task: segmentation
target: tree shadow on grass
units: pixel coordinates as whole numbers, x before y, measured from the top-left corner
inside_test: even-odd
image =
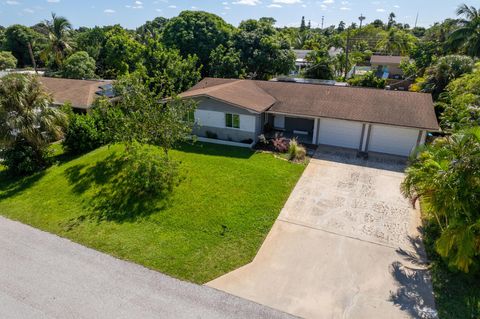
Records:
[[[192,153],[204,155],[217,156],[237,158],[244,159],[249,159],[256,152],[248,148],[244,148],[240,147],[215,144],[207,143],[197,142],[192,144],[190,143],[184,143],[176,147],[176,149],[187,153]]]
[[[33,186],[37,182],[45,175],[45,171],[42,171],[30,176],[25,177],[23,176],[15,176],[11,174],[6,170],[0,172],[0,201],[11,197],[17,195]]]
[[[113,153],[105,159],[96,163],[92,166],[82,165],[77,165],[69,168],[64,172],[69,182],[73,186],[72,190],[79,195],[91,190],[93,194],[87,202],[90,213],[71,220],[67,223],[67,229],[74,228],[86,219],[99,221],[132,222],[139,218],[148,216],[164,209],[169,205],[169,200],[168,193],[153,197],[146,194],[140,194],[131,190],[131,185],[125,173],[126,167],[125,154]]]
[[[397,261],[391,264],[391,272],[399,287],[395,292],[391,292],[390,300],[402,310],[406,312],[413,318],[438,318],[437,312],[435,306],[435,301],[433,293],[429,265],[422,242],[421,237],[409,237],[412,249],[413,250],[409,251],[399,248],[396,252],[402,257],[404,263]]]

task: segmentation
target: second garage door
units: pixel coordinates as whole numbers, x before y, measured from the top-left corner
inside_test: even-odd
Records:
[[[372,128],[370,140],[368,148],[369,151],[405,156],[409,156],[411,152],[416,146],[419,134],[419,130],[413,129],[395,127],[378,125],[373,125]]]
[[[319,132],[319,144],[322,144],[350,148],[358,149],[360,145],[361,136],[362,132],[362,123],[358,122],[347,121],[330,119],[323,119],[323,117],[320,121]]]

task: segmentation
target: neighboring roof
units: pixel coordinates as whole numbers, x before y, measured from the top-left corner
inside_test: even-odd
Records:
[[[221,100],[239,106],[249,109],[259,104],[259,97],[269,101],[257,109],[260,113],[264,107],[267,111],[303,116],[322,117],[417,128],[435,131],[439,129],[438,123],[434,110],[431,94],[352,87],[344,87],[308,84],[264,81],[206,78],[180,96],[184,97],[209,96],[213,93],[211,97],[216,98],[221,95]],[[269,108],[265,106],[271,102],[270,97],[274,101]],[[237,100],[241,98],[241,105]],[[253,92],[262,92],[257,95]],[[259,90],[254,89],[255,85]]]
[[[376,55],[372,55],[370,61],[370,63],[375,64],[400,64],[402,60],[407,58],[409,57],[401,56],[388,56]]]
[[[89,80],[79,80],[59,78],[39,77],[40,82],[42,83],[47,91],[52,94],[55,104],[71,103],[74,108],[87,109],[91,107],[96,98],[100,96],[99,93],[105,91],[101,88],[112,83],[111,81]]]
[[[296,58],[297,59],[305,60],[307,55],[314,50],[293,50],[294,54],[295,52]]]
[[[190,90],[180,94],[180,96],[184,98],[189,97],[198,97],[205,96],[232,104],[251,111],[258,112],[262,112],[266,110],[276,102],[277,100],[263,90],[253,81],[229,81],[221,84],[194,90]]]

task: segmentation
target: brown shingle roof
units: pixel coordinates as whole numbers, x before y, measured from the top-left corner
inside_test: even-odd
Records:
[[[209,96],[210,92],[221,95],[224,102],[237,101],[238,95],[242,96],[242,105],[258,105],[257,95],[251,89],[253,84],[276,100],[267,111],[303,116],[322,117],[391,125],[418,128],[435,131],[439,128],[434,110],[432,98],[430,94],[351,87],[344,87],[308,84],[264,81],[221,79],[206,78],[181,96],[192,97],[202,95]],[[239,89],[241,91],[235,91],[231,88]],[[242,107],[239,103],[231,103]]]
[[[52,94],[55,104],[63,104],[68,102],[72,104],[73,107],[77,108],[86,109],[90,108],[97,96],[96,92],[100,90],[100,86],[111,83],[111,81],[80,80],[58,78],[40,77],[39,79],[47,91]]]
[[[408,57],[402,56],[388,56],[376,55],[372,55],[371,58],[370,63],[375,64],[400,64],[403,59],[408,59]]]
[[[263,112],[275,103],[276,99],[267,93],[253,81],[230,81],[228,82],[194,90],[190,90],[180,94],[181,97],[193,97],[206,96],[251,110],[257,112]]]

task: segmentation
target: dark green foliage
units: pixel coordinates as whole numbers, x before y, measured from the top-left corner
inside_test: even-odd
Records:
[[[234,38],[235,46],[241,53],[241,58],[245,66],[246,70],[248,76],[254,79],[267,80],[276,75],[287,74],[294,68],[295,56],[287,40],[279,34],[268,19],[250,20],[244,21],[240,24],[239,29]]]
[[[457,55],[450,55],[439,58],[435,64],[427,69],[425,73],[426,80],[422,85],[422,91],[432,93],[436,100],[442,92],[443,92],[448,84],[455,79],[463,75],[472,71],[474,66],[474,62],[473,59],[467,56]]]
[[[29,28],[21,25],[13,25],[7,28],[5,32],[5,45],[4,49],[11,52],[17,60],[19,67],[31,66],[33,65],[32,60],[29,53],[28,44],[34,46],[34,42],[40,38],[41,38],[41,35]],[[36,48],[32,48],[35,50]]]
[[[49,156],[47,151],[36,146],[24,139],[20,139],[8,148],[2,151],[0,149],[0,157],[4,160],[2,164],[6,166],[11,174],[19,176],[28,175],[32,174],[45,168],[50,164]]]
[[[63,77],[73,79],[92,79],[96,77],[95,72],[96,68],[96,64],[94,59],[89,56],[87,52],[83,51],[78,51],[67,58],[63,64],[61,72]]]
[[[241,60],[241,55],[239,51],[232,47],[227,47],[220,45],[212,51],[210,56],[210,60],[209,71],[211,77],[226,78],[243,78],[245,75],[245,70]]]
[[[310,53],[307,57],[307,59],[311,64],[306,70],[304,75],[307,78],[321,79],[330,80],[334,78],[333,59],[329,55],[327,48],[321,48]]]
[[[356,76],[348,80],[348,83],[353,86],[369,87],[374,88],[385,88],[386,84],[386,80],[377,77],[374,72],[371,71],[362,76]]]
[[[180,15],[169,20],[166,24],[163,31],[163,42],[169,47],[179,49],[183,57],[197,55],[200,63],[203,67],[203,75],[209,74],[209,59],[211,52],[221,44],[226,44],[230,39],[233,31],[233,27],[225,22],[223,19],[216,15],[201,11],[182,11]]]
[[[198,65],[198,60],[196,56],[188,56],[183,58],[176,49],[167,49],[158,41],[149,40],[144,53],[144,62],[141,73],[144,81],[149,87],[153,91],[160,97],[167,97],[178,94],[188,89],[197,83],[200,79],[201,75],[200,73],[201,69]]]
[[[102,144],[101,137],[97,127],[95,119],[93,116],[86,114],[75,114],[69,119],[69,124],[66,129],[63,144],[66,151],[73,154],[82,154],[97,148]]]

